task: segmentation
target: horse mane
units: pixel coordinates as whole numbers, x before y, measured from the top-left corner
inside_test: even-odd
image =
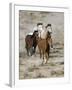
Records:
[[[35,35],[38,31],[39,30],[35,30],[33,33],[33,36],[32,34],[31,38],[35,37]]]

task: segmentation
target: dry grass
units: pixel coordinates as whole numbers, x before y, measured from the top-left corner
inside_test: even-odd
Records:
[[[46,78],[63,77],[64,75],[64,14],[62,13],[52,12],[54,13],[48,12],[37,12],[25,11],[21,11],[20,9],[19,16],[19,27],[20,31],[19,34],[19,41],[20,39],[19,44],[19,79],[26,79],[41,78]],[[54,49],[50,51],[50,56],[47,64],[43,65],[42,64],[42,59],[40,59],[39,53],[37,48],[36,53],[37,54],[29,57],[28,57],[26,53],[25,44],[25,37],[29,32],[33,32],[33,28],[35,27],[38,22],[43,22],[44,26],[45,26],[49,23],[53,24],[52,25],[52,29],[54,30],[52,30],[53,46]]]

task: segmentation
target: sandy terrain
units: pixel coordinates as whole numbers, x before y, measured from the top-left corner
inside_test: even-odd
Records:
[[[50,13],[44,12],[36,12],[24,11],[20,11],[19,14],[19,22],[20,20],[19,26],[20,30],[19,39],[20,43],[19,41],[19,78],[21,79],[25,79],[40,78],[47,78],[62,77],[64,76],[64,18],[63,13],[59,13],[55,12],[52,13],[48,12]],[[38,48],[37,47],[36,53],[35,55],[28,57],[26,53],[25,46],[25,37],[29,32],[33,32],[33,27],[37,25],[36,24],[39,22],[43,22],[44,26],[49,23],[53,24],[52,25],[52,27],[53,31],[52,29],[53,47],[54,47],[53,50],[50,50],[50,56],[47,64],[43,65],[42,64],[42,58],[40,59]]]

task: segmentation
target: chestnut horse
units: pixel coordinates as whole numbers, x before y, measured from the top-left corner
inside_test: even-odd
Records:
[[[43,62],[42,62],[42,65],[43,63],[47,63],[49,57],[49,52],[50,52],[50,45],[51,45],[51,42],[52,40],[51,40],[51,37],[47,31],[46,32],[42,31],[42,34],[40,35],[40,37],[37,38],[37,44],[39,49],[39,53],[40,53],[40,58],[43,57]],[[43,32],[44,32],[44,35]],[[43,36],[42,35],[43,35]],[[43,38],[42,38],[43,37]],[[45,58],[44,58],[45,57]]]

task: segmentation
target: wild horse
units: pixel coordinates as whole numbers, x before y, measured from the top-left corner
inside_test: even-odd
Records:
[[[31,56],[35,53],[36,49],[37,43],[36,37],[38,36],[38,31],[36,31],[38,30],[34,31],[32,35],[27,35],[25,39],[25,40],[26,45],[25,45],[27,52],[28,57],[29,55]]]

